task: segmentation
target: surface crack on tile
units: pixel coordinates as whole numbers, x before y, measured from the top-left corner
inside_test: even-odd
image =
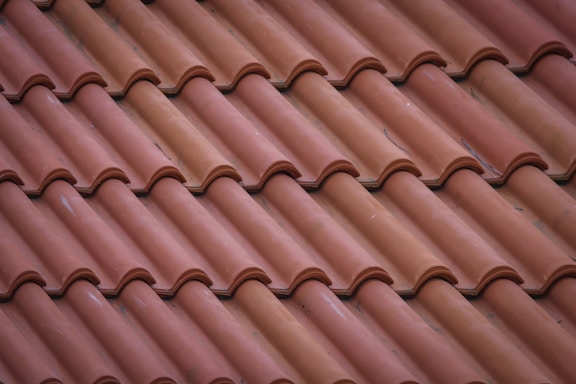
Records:
[[[383,128],[383,131],[386,137],[390,142],[403,151],[408,154],[410,153],[410,152],[401,146],[392,139],[389,135],[386,128]]]
[[[490,164],[483,160],[475,150],[466,142],[464,138],[461,138],[461,142],[465,147],[472,155],[474,157],[486,168],[498,176],[502,176],[502,173],[495,168]]]

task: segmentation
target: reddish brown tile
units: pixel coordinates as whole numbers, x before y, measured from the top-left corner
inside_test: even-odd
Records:
[[[483,169],[477,160],[453,139],[437,124],[427,115],[415,105],[413,101],[400,92],[397,88],[380,74],[371,70],[364,70],[357,74],[348,87],[340,92],[363,116],[367,117],[374,127],[380,130],[385,137],[403,152],[412,159],[422,173],[421,178],[427,185],[441,185],[451,173],[460,168],[470,168],[482,174]]]
[[[11,71],[18,70],[16,78],[11,80],[12,85],[15,81],[19,89],[14,87],[8,88],[6,96],[18,100],[32,84],[43,84],[54,85],[54,91],[59,97],[70,98],[78,88],[87,83],[93,82],[103,86],[107,83],[96,71],[85,57],[51,24],[31,1],[23,0],[8,1],[0,13],[0,17],[4,22],[3,29],[12,39],[18,43],[23,50],[10,50],[10,57],[24,64],[14,67],[14,63],[10,65]],[[25,52],[28,57],[20,58],[20,54]],[[36,28],[27,28],[33,24]],[[0,81],[4,84],[1,76]]]
[[[286,94],[289,101],[314,125],[318,128],[346,158],[350,160],[359,173],[358,180],[367,187],[378,187],[390,173],[400,170],[406,170],[418,175],[421,173],[410,158],[365,117],[332,86],[318,74],[309,72],[299,77],[294,83]]]
[[[555,53],[568,57],[573,56],[560,37],[536,19],[531,17],[523,9],[528,7],[519,5],[523,2],[502,2],[494,0],[479,2],[472,0],[460,1],[448,0],[447,3],[487,38],[494,43],[497,48],[501,50],[509,61],[508,67],[514,71],[526,72],[535,61],[546,54]],[[554,7],[551,2],[542,8]]]
[[[122,96],[132,84],[140,79],[146,79],[157,84],[161,81],[157,74],[150,68],[124,40],[119,38],[114,32],[114,28],[107,24],[85,0],[58,0],[45,14],[55,27],[59,28],[63,33],[94,66],[106,81],[105,89],[112,96]]]
[[[467,79],[458,84],[466,91],[493,116],[502,123],[507,130],[514,135],[515,141],[523,142],[535,151],[548,164],[547,174],[556,179],[565,179],[576,170],[576,136],[575,121],[570,121],[550,105],[540,95],[529,88],[517,77],[499,63],[489,60],[478,64],[471,72]],[[564,85],[572,84],[576,85],[576,68],[572,67],[572,71],[565,73]],[[542,61],[554,60],[550,58]]]
[[[307,195],[293,182],[284,176],[277,176],[270,181],[256,199],[281,225],[294,238],[304,246],[309,256],[318,253],[318,262],[325,271],[334,271],[328,274],[333,282],[332,289],[336,292],[348,292],[366,279],[375,277],[387,282],[391,282],[387,276],[382,274],[382,269],[388,272],[392,278],[394,290],[405,293],[414,292],[428,278],[435,276],[445,277],[452,282],[457,281],[451,272],[395,221],[393,217],[360,185],[349,175],[337,173],[327,179],[318,193]],[[351,205],[352,198],[358,203]]]
[[[440,199],[436,194],[410,174],[403,172],[396,172],[384,184],[381,190],[371,192],[377,201],[390,211],[402,226],[427,248],[426,249],[450,268],[458,280],[455,286],[460,292],[467,294],[478,294],[488,284],[495,279],[505,277],[519,283],[524,282],[517,271],[482,236],[479,232],[474,230]]]
[[[199,4],[219,22],[222,29],[226,29],[237,39],[236,44],[240,43],[244,47],[263,64],[263,71],[252,71],[252,73],[259,73],[270,79],[271,83],[278,87],[284,88],[291,83],[294,78],[305,71],[313,71],[323,74],[327,74],[326,70],[315,57],[298,42],[293,35],[278,23],[255,1],[243,1],[230,2],[224,1],[199,2]],[[222,57],[221,63],[231,63],[235,61]],[[219,88],[224,88],[216,79],[216,83]],[[241,76],[236,76],[237,81]]]
[[[536,151],[525,143],[512,132],[495,116],[489,113],[474,97],[474,91],[469,92],[461,88],[438,68],[428,64],[424,64],[416,69],[406,83],[399,87],[416,105],[445,129],[449,135],[481,163],[485,170],[484,177],[492,183],[499,183],[505,180],[518,166],[525,164],[532,164],[544,169],[548,166]],[[496,66],[501,67],[500,63],[485,61]]]
[[[507,261],[518,273],[524,281],[520,286],[528,292],[538,294],[544,293],[551,284],[562,276],[574,275],[576,271],[576,262],[549,238],[544,235],[533,223],[529,221],[517,210],[476,174],[466,170],[460,170],[450,177],[442,190],[435,194],[455,212],[498,253],[500,257]]]
[[[262,134],[236,109],[214,85],[202,78],[196,78],[188,82],[179,95],[172,100],[174,104],[187,119],[212,143],[217,146],[218,150],[238,171],[242,179],[242,185],[248,190],[259,190],[269,177],[278,172],[284,172],[296,178],[301,174],[291,161]]]
[[[273,87],[263,77],[256,75],[247,75],[238,85],[235,91],[228,94],[227,99],[253,124],[256,129],[287,156],[301,174],[297,179],[300,184],[308,188],[318,187],[325,178],[334,172],[343,171],[358,177],[358,172],[353,166],[322,133],[317,127],[308,120]]]

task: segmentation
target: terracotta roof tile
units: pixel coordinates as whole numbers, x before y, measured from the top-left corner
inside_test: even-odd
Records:
[[[8,1],[0,13],[3,22],[4,33],[10,36],[3,44],[9,44],[10,39],[20,45],[20,49],[9,49],[10,55],[6,58],[11,59],[7,64],[8,72],[0,76],[0,82],[4,83],[3,77],[11,78],[7,84],[3,86],[6,98],[17,100],[25,93],[26,89],[35,84],[53,85],[53,92],[60,97],[70,98],[81,85],[91,82],[106,86],[106,82],[85,57],[78,51],[74,45],[67,41],[64,35],[48,21],[32,2],[24,0]],[[27,28],[31,23],[35,25],[35,29]],[[13,64],[22,62],[23,66]]]
[[[573,362],[576,358],[576,217],[576,116],[573,5],[568,1],[393,1],[168,1],[0,0],[0,340],[0,382],[178,383],[190,381],[222,383],[381,382],[436,383],[575,382]]]

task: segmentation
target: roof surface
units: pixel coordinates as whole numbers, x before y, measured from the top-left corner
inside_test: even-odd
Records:
[[[552,383],[576,383],[576,65],[576,1],[423,0],[157,1],[5,0],[0,7],[0,382],[5,383]]]

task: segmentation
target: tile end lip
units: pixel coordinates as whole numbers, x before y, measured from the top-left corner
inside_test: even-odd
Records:
[[[39,73],[31,76],[24,82],[19,89],[10,89],[1,85],[0,86],[0,90],[2,94],[9,102],[14,103],[21,101],[29,89],[37,85],[42,85],[52,90],[53,90],[57,87],[54,83],[47,75]]]
[[[8,288],[4,290],[0,291],[0,302],[10,300],[15,292],[17,291],[20,286],[26,283],[34,283],[42,287],[46,287],[47,283],[37,271],[29,270],[21,273],[13,280]]]
[[[511,267],[506,265],[502,265],[491,269],[485,273],[477,283],[476,287],[464,288],[456,284],[455,286],[457,290],[466,296],[472,297],[480,295],[488,285],[497,280],[502,279],[507,279],[519,285],[523,284],[524,280],[516,270]]]

